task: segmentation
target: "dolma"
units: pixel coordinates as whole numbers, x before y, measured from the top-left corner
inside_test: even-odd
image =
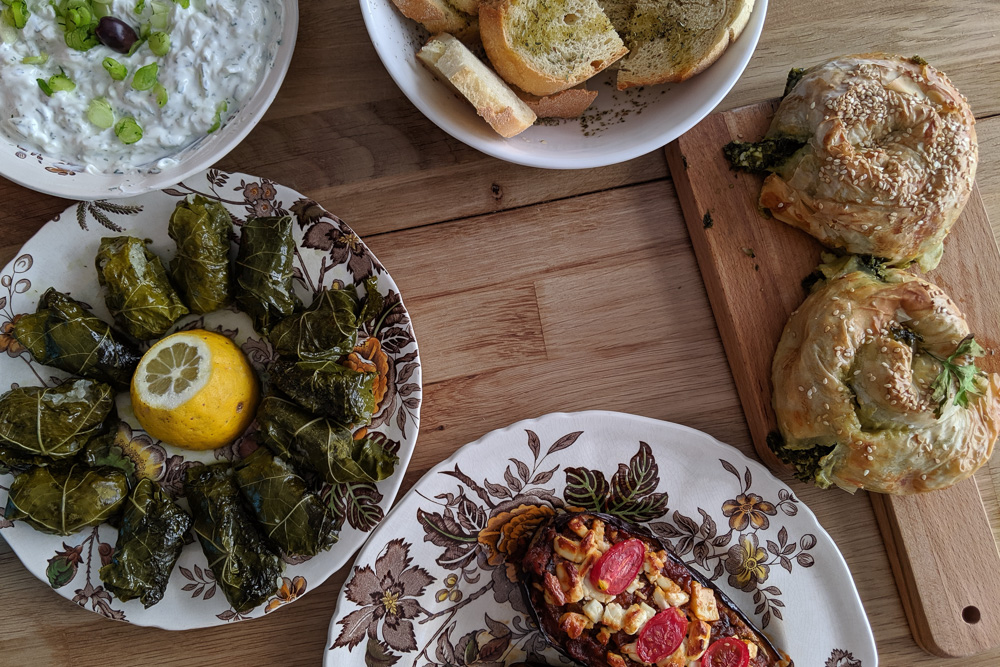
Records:
[[[259,605],[276,592],[282,567],[281,559],[271,551],[258,532],[251,517],[244,508],[228,462],[190,467],[185,472],[184,488],[194,520],[194,529],[219,586],[236,612],[244,613]]]
[[[350,482],[377,482],[391,475],[399,458],[387,450],[369,436],[356,441],[347,427],[309,413],[293,402],[276,396],[268,396],[263,399],[257,413],[260,441],[275,454],[299,468],[313,470],[327,483]]]
[[[72,374],[110,384],[120,390],[128,388],[134,371],[141,357],[140,352],[131,342],[120,340],[110,326],[91,312],[85,305],[50,287],[41,296],[35,313],[26,315],[16,321],[12,332],[15,339],[29,351],[34,359],[42,364],[55,367]]]
[[[240,242],[236,261],[235,282],[235,296],[238,307],[253,318],[255,330],[265,334],[283,318],[291,314],[302,305],[293,288],[295,246],[292,234],[292,219],[289,215],[280,217],[251,218],[242,225]]]
[[[280,360],[271,365],[270,378],[273,384],[309,411],[348,425],[360,425],[369,423],[375,408],[373,388],[377,373],[355,371],[331,361],[305,362],[295,362]]]
[[[359,303],[353,287],[345,289],[328,289],[317,293],[311,305],[304,311],[285,318],[272,329],[268,337],[278,354],[296,357],[302,360],[335,360],[350,353],[356,344],[358,330],[360,322],[357,318]]]
[[[230,303],[231,297],[229,258],[230,236],[232,232],[232,220],[230,214],[220,202],[197,195],[190,201],[185,200],[178,203],[169,221],[168,234],[177,244],[177,253],[170,263],[171,275],[191,312],[201,314],[216,311]]]
[[[147,609],[162,599],[172,570],[184,545],[184,537],[191,525],[191,517],[168,497],[156,483],[148,479],[141,479],[130,494],[121,518],[117,543],[110,563],[100,568],[99,574],[106,588],[123,602],[138,598]]]
[[[114,408],[114,391],[110,385],[85,379],[74,379],[52,388],[32,386],[15,388],[0,397],[0,442],[20,455],[47,457],[53,459],[68,459],[86,446],[91,439],[106,431],[109,426],[108,418]]]
[[[105,288],[105,303],[117,322],[127,333],[139,340],[148,340],[159,337],[168,331],[175,321],[189,312],[172,285],[159,258],[147,248],[144,241],[134,237],[103,237],[95,260],[100,285]]]
[[[298,476],[290,465],[261,446],[248,457],[235,466],[235,477],[241,493],[266,538],[285,554],[299,556],[314,556],[337,541],[337,534],[334,530],[333,518],[319,498],[309,491],[304,480]]]
[[[13,470],[20,471],[35,466],[45,466],[50,464],[55,460],[42,456],[25,454],[19,447],[13,446],[0,441],[0,473],[6,472],[6,470]]]
[[[42,532],[64,536],[72,534],[86,527],[95,526],[111,519],[121,508],[129,493],[126,478],[121,471],[108,467],[91,468],[78,463],[62,463],[32,468],[18,475],[11,484],[5,514],[8,520],[24,522]]]

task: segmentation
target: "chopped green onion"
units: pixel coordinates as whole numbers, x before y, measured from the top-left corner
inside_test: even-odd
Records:
[[[17,29],[23,29],[30,15],[26,3],[22,0],[10,0],[3,3],[7,5],[0,14],[4,23]]]
[[[49,86],[53,92],[70,91],[74,90],[76,88],[76,84],[68,77],[64,74],[58,74],[49,78],[48,82]]]
[[[158,56],[163,56],[167,54],[170,48],[170,40],[169,35],[163,32],[153,32],[149,38],[149,45],[152,52]]]
[[[107,100],[103,98],[96,98],[90,102],[87,113],[88,120],[96,126],[102,129],[109,129],[114,123],[114,115],[111,107]]]
[[[173,0],[184,9],[188,9],[190,5],[190,0]]]
[[[135,73],[132,82],[132,88],[139,91],[143,91],[151,89],[156,82],[158,71],[158,67],[156,63],[152,63],[138,69]]]
[[[171,3],[161,2],[157,0],[153,0],[151,4],[152,6],[152,15],[150,19],[150,25],[159,30],[164,30],[168,28],[169,24]]]
[[[125,117],[118,121],[114,127],[114,131],[117,137],[125,144],[133,144],[140,140],[143,135],[142,130],[133,117]]]
[[[49,85],[44,79],[38,78],[36,81],[39,87],[47,96],[52,96],[53,92],[52,88]]]
[[[67,46],[75,50],[82,51],[86,51],[100,43],[93,33],[91,29],[87,27],[79,27],[65,33],[65,42]]]
[[[213,124],[211,126],[207,131],[208,134],[213,133],[219,129],[222,123],[222,116],[228,109],[228,103],[224,100],[217,105],[217,106]]]
[[[45,64],[48,60],[48,54],[44,51],[35,56],[28,56],[23,58],[21,62],[24,64],[31,64],[40,65]]]
[[[167,102],[168,96],[166,88],[161,84],[157,82],[154,87],[155,96],[158,106],[162,108]]]
[[[135,5],[135,9],[134,10],[135,14],[140,14],[144,10],[145,6],[145,0],[138,0]]]
[[[120,81],[125,79],[128,73],[127,68],[121,63],[115,59],[107,56],[103,61],[103,66],[107,71],[113,80]]]

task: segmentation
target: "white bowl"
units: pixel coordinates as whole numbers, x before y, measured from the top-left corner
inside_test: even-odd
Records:
[[[460,99],[417,61],[415,54],[427,39],[428,33],[421,25],[402,16],[390,0],[359,0],[368,32],[379,56],[394,81],[414,105],[437,126],[455,138],[489,155],[511,162],[528,166],[557,169],[593,168],[626,161],[661,147],[690,129],[712,111],[732,88],[745,68],[756,46],[763,26],[768,0],[757,0],[748,24],[738,40],[707,70],[683,83],[616,91],[614,83],[615,72],[604,72],[587,82],[588,88],[600,91],[596,101],[585,115],[587,127],[578,119],[537,124],[514,138],[505,139],[495,133],[465,100]]]
[[[282,0],[283,25],[273,63],[248,100],[215,132],[196,141],[172,156],[177,161],[172,166],[160,169],[153,165],[131,169],[127,173],[91,172],[53,156],[41,154],[14,142],[11,138],[0,133],[0,176],[39,192],[76,200],[112,199],[136,196],[176,184],[214,164],[235,148],[260,120],[277,94],[287,71],[295,45],[298,25],[298,0]]]

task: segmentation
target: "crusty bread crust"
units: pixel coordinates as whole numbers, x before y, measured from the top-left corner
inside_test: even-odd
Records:
[[[477,113],[489,123],[497,133],[507,138],[517,135],[532,125],[536,119],[535,114],[514,92],[508,85],[456,38],[448,34],[439,34],[430,38],[427,43],[417,54],[418,59],[440,79],[449,85],[471,103],[476,109]]]
[[[460,11],[475,16],[479,14],[479,0],[449,0],[454,7]]]
[[[586,72],[574,77],[558,78],[536,69],[520,55],[505,27],[504,18],[508,10],[510,0],[483,0],[480,6],[479,20],[482,43],[494,68],[503,79],[529,93],[539,96],[547,96],[573,87],[597,74],[628,53],[628,49],[624,46],[605,61],[593,61]]]
[[[719,59],[729,46],[738,39],[748,23],[754,6],[754,0],[722,0],[728,3],[735,3],[737,11],[732,17],[730,24],[720,31],[715,40],[704,50],[688,62],[678,63],[664,61],[662,70],[645,76],[639,75],[627,69],[627,62],[623,62],[617,78],[617,87],[620,91],[634,86],[651,85],[684,81],[702,72]]]
[[[478,37],[479,28],[476,17],[458,10],[444,0],[391,0],[404,16],[420,23],[432,34],[443,33],[453,34],[464,42],[469,43],[475,41]]]
[[[541,97],[533,95],[512,87],[515,92],[539,118],[575,118],[581,116],[597,97],[598,91],[590,91],[581,85],[547,96]]]

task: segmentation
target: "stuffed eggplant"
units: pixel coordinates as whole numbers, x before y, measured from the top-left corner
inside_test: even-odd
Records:
[[[18,475],[10,486],[5,516],[8,520],[22,521],[41,532],[64,536],[70,535],[84,528],[101,524],[115,516],[127,498],[128,489],[125,475],[117,469],[105,467],[92,468],[76,463],[62,463],[32,468]]]
[[[282,561],[267,545],[259,533],[251,517],[244,508],[228,462],[193,467],[185,471],[184,491],[194,518],[194,529],[218,584],[235,611],[245,613],[262,603],[276,592],[282,567]]]
[[[358,372],[332,361],[309,361],[295,362],[279,360],[270,367],[270,377],[275,386],[309,411],[346,425],[363,425],[369,423],[375,410],[374,384],[377,374],[372,372]]]
[[[191,312],[203,314],[215,311],[229,304],[231,297],[229,254],[232,219],[224,205],[196,194],[192,199],[179,202],[169,220],[168,234],[177,244],[177,253],[170,263],[171,275]]]
[[[538,529],[520,562],[523,592],[546,639],[568,657],[589,667],[637,667],[644,664],[665,667],[790,667],[794,664],[770,643],[728,597],[691,569],[643,527],[631,525],[609,515],[593,513],[560,513]]]
[[[0,443],[13,455],[45,457],[49,459],[68,459],[85,447],[91,439],[107,430],[114,407],[114,391],[109,385],[84,379],[75,379],[54,387],[25,386],[14,389],[0,397]]]
[[[147,609],[161,600],[171,573],[184,545],[184,537],[191,525],[191,517],[165,494],[156,483],[142,478],[131,493],[122,516],[117,543],[110,563],[100,568],[99,574],[106,588],[122,601],[138,598]]]
[[[108,324],[93,314],[85,305],[50,287],[41,296],[35,313],[26,315],[15,322],[12,333],[15,339],[29,351],[34,359],[42,364],[55,367],[70,373],[113,385],[116,389],[127,389],[141,354],[131,342],[121,340]]]
[[[189,312],[171,283],[159,258],[147,248],[144,241],[133,236],[103,237],[95,261],[98,272],[98,281],[105,290],[105,303],[117,322],[128,334],[139,340],[148,340],[159,337],[166,333],[175,321]]]
[[[283,318],[291,314],[302,305],[293,288],[295,245],[292,234],[292,219],[289,215],[284,217],[251,218],[242,225],[235,275],[235,296],[238,307],[253,318],[255,330],[265,334]]]
[[[304,480],[283,460],[274,456],[266,447],[260,447],[235,466],[235,477],[241,493],[267,540],[288,556],[314,556],[334,544],[338,537],[332,516],[317,496],[309,491]]]
[[[387,478],[394,470],[398,457],[384,448],[370,436],[355,440],[350,429],[326,419],[308,413],[295,403],[276,396],[268,396],[263,399],[256,416],[260,430],[259,439],[272,452],[295,465],[301,470],[311,470],[331,485],[340,482],[376,482]]]

